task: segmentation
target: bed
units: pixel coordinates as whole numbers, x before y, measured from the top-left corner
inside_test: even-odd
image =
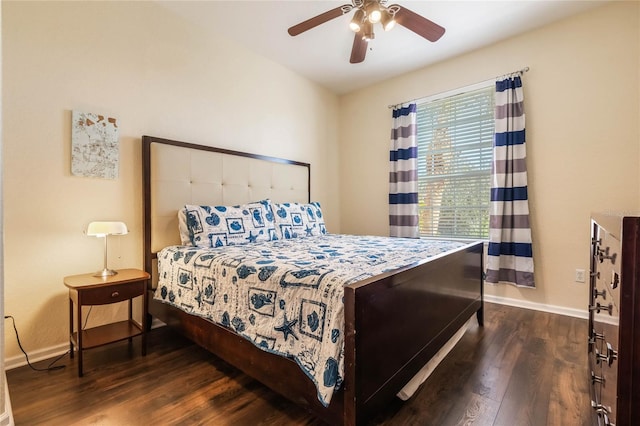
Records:
[[[296,360],[269,352],[234,331],[232,327],[216,324],[200,315],[195,315],[150,297],[149,310],[150,315],[177,329],[193,341],[284,396],[306,408],[330,424],[360,425],[374,417],[378,410],[393,398],[475,314],[479,325],[483,322],[482,242],[462,245],[439,255],[351,282],[344,286],[343,350],[342,384],[333,394],[328,405],[318,397],[318,389]],[[310,164],[268,157],[148,136],[142,137],[144,236],[144,267],[152,276],[150,292],[154,292],[158,282],[158,253],[168,247],[181,245],[177,212],[187,205],[236,205],[258,200],[281,202],[310,203]]]

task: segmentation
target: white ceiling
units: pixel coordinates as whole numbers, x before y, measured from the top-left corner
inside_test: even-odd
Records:
[[[252,50],[326,87],[336,93],[343,94],[478,48],[603,4],[606,0],[577,0],[445,1],[389,0],[388,5],[397,3],[445,27],[447,31],[439,41],[431,43],[400,25],[385,33],[378,24],[375,28],[375,39],[370,42],[365,62],[350,65],[349,59],[354,36],[348,27],[353,12],[328,22],[295,37],[288,36],[287,29],[291,26],[350,1],[301,0],[215,1],[160,1],[167,9],[197,25],[213,36],[223,35]]]

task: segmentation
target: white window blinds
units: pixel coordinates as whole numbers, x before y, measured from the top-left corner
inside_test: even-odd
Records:
[[[490,183],[492,161],[492,143],[494,135],[494,92],[493,85],[481,89],[419,104],[417,111],[417,123],[420,233],[422,237],[465,238],[488,238],[489,220]]]

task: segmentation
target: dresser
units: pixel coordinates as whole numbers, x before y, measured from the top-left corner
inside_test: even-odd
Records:
[[[637,424],[640,418],[640,217],[610,214],[591,214],[591,245],[588,355],[592,421],[594,425],[610,425],[625,426]]]

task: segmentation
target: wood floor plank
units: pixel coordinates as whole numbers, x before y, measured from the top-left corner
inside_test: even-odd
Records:
[[[553,375],[554,379],[550,397],[548,414],[547,418],[548,424],[569,425],[580,425],[589,423],[588,412],[584,409],[585,404],[589,404],[589,399],[585,396],[589,394],[589,383],[585,368],[579,364],[557,360],[554,366]]]
[[[130,348],[125,342],[94,349],[85,353],[85,377],[77,378],[76,359],[65,358],[60,362],[67,367],[62,371],[36,372],[23,367],[6,372],[16,425],[263,425],[300,425],[319,426],[324,424],[305,411],[169,329],[161,328],[149,332],[147,357],[141,357],[137,339]],[[579,319],[487,303],[485,307],[485,327],[478,327],[474,321],[457,345],[409,401],[396,400],[384,408],[371,425],[476,425],[480,426],[507,425],[587,425],[589,397],[586,372],[587,358],[586,353],[587,321]],[[40,362],[38,367],[46,366],[49,362]]]
[[[477,394],[471,394],[469,399],[460,398],[452,411],[451,415],[443,425],[460,426],[483,425],[491,425],[496,417],[500,404],[496,401]]]
[[[528,352],[524,347],[511,374],[507,389],[494,424],[498,426],[533,425],[546,425],[552,375],[546,358],[534,352]],[[533,349],[537,346],[534,342]],[[538,344],[540,339],[536,339]]]

